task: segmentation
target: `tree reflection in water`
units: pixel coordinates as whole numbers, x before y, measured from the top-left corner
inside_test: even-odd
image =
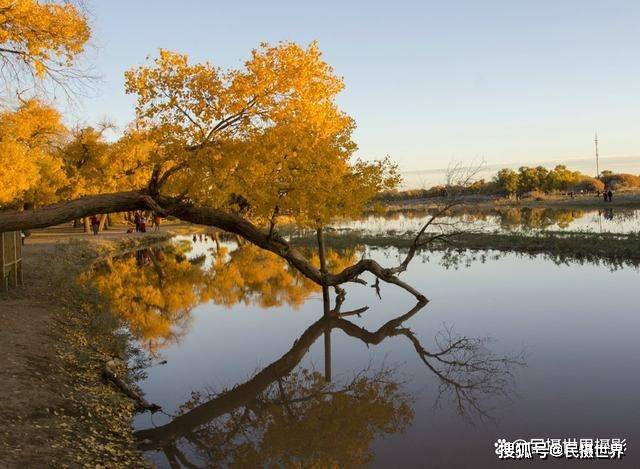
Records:
[[[391,320],[375,331],[365,329],[346,319],[365,312],[367,308],[342,313],[344,291],[339,291],[334,309],[306,329],[286,353],[245,382],[218,393],[194,392],[168,424],[135,432],[139,447],[145,451],[160,450],[173,467],[227,466],[244,467],[276,466],[291,467],[350,467],[364,465],[372,460],[371,442],[377,437],[404,432],[413,420],[412,397],[405,391],[396,369],[385,367],[377,369],[370,365],[345,381],[331,381],[331,332],[337,329],[369,346],[379,344],[390,337],[405,337],[439,385],[439,398],[450,398],[458,413],[466,419],[491,418],[485,404],[491,398],[509,396],[513,387],[512,369],[523,364],[523,356],[496,356],[486,346],[486,340],[458,336],[449,328],[435,335],[433,345],[426,347],[404,323],[419,312],[427,303],[418,303],[410,311]],[[187,258],[192,248],[190,243],[169,243],[105,260],[81,278],[99,291],[114,313],[127,323],[132,333],[151,353],[179,339],[190,327],[191,311],[200,303],[210,301],[227,306],[239,303],[259,305],[263,307],[286,305],[297,308],[318,288],[272,254],[250,245],[214,244],[213,253]],[[325,374],[299,367],[301,361],[320,336],[325,340]],[[329,251],[328,269],[336,271],[353,262],[360,250]]]
[[[250,244],[233,245],[216,243],[211,253],[211,262],[207,263],[207,255],[187,259],[187,255],[192,249],[190,242],[180,243],[170,243],[133,251],[120,256],[106,259],[80,277],[80,281],[93,286],[101,295],[114,315],[125,322],[134,337],[152,354],[165,347],[180,340],[190,329],[192,311],[197,305],[210,301],[230,307],[239,303],[270,307],[285,305],[298,309],[312,293],[319,291],[319,287],[289,266],[274,254]],[[359,247],[338,251],[332,250],[327,253],[328,268],[332,271],[338,271],[353,263],[359,252]],[[317,255],[309,254],[312,263],[319,264]]]
[[[258,467],[348,467],[365,465],[373,459],[371,444],[375,437],[403,432],[413,420],[412,397],[404,391],[395,369],[389,368],[374,369],[370,366],[345,382],[332,382],[317,372],[297,367],[310,348],[320,337],[338,329],[369,346],[379,344],[389,337],[402,336],[409,340],[428,370],[433,373],[440,383],[440,394],[450,396],[456,404],[458,413],[464,416],[490,417],[483,405],[485,398],[510,395],[513,367],[524,365],[522,356],[498,357],[485,347],[486,340],[456,336],[451,329],[437,335],[433,350],[428,350],[404,323],[419,312],[427,303],[418,303],[408,312],[389,321],[372,333],[345,318],[364,312],[367,308],[344,313],[339,310],[343,298],[339,298],[335,309],[307,328],[286,353],[245,382],[218,393],[194,393],[191,399],[180,407],[177,415],[165,425],[135,432],[140,449],[161,451],[173,467],[199,467],[203,462],[205,466]],[[330,371],[330,364],[325,363],[325,369]]]

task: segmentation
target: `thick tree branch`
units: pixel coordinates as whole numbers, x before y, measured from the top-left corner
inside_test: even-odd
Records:
[[[410,285],[396,277],[394,269],[384,268],[373,259],[364,259],[336,274],[328,273],[323,275],[320,270],[311,264],[305,256],[281,236],[275,233],[270,236],[241,216],[213,208],[192,206],[187,204],[178,204],[173,206],[170,213],[178,218],[192,223],[216,227],[228,232],[237,234],[254,244],[280,256],[309,279],[320,285],[333,286],[355,281],[362,283],[358,278],[361,274],[368,272],[385,282],[394,284],[404,289],[414,295],[418,301],[425,301],[426,297]],[[160,205],[169,207],[170,201],[160,200]]]
[[[17,211],[6,211],[0,212],[0,232],[28,229],[42,228],[67,222],[84,217],[93,215],[149,209],[154,202],[150,196],[141,191],[132,191],[89,196],[74,200],[31,210]]]
[[[349,282],[366,283],[358,277],[367,272],[385,282],[397,285],[415,296],[418,301],[425,301],[426,297],[415,288],[398,278],[397,274],[405,270],[417,247],[423,245],[421,238],[428,226],[439,214],[435,215],[420,231],[408,256],[399,266],[388,268],[383,267],[373,259],[363,259],[337,273],[323,273],[309,262],[305,256],[280,235],[274,232],[270,234],[264,231],[240,215],[209,207],[198,207],[174,198],[159,196],[153,197],[144,190],[90,196],[37,209],[19,212],[9,211],[0,213],[0,232],[24,229],[41,228],[59,224],[90,215],[148,209],[164,216],[171,215],[187,222],[214,227],[238,235],[248,241],[281,257],[305,276],[319,285],[330,287]],[[443,213],[451,207],[447,206],[438,213]]]

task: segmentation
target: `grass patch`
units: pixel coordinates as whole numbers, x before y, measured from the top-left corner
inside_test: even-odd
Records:
[[[562,263],[572,262],[604,264],[612,268],[640,265],[640,234],[634,233],[626,234],[553,231],[541,231],[532,233],[467,233],[456,238],[454,244],[434,243],[423,250],[428,251],[459,251],[463,250],[480,251],[490,250],[531,254],[543,254],[555,262]],[[414,239],[410,234],[387,234],[373,235],[355,231],[325,235],[328,246],[339,249],[361,245],[383,248],[390,247],[409,249]],[[293,244],[306,246],[315,246],[315,238],[310,234],[291,238]]]

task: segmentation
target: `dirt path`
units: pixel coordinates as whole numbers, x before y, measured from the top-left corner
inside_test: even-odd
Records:
[[[57,374],[51,374],[52,362],[56,355],[53,345],[56,341],[52,333],[55,328],[52,308],[44,302],[41,293],[48,288],[47,275],[37,265],[43,256],[51,255],[52,245],[48,243],[24,246],[24,265],[26,286],[0,295],[0,354],[3,358],[0,382],[0,420],[6,423],[1,440],[0,467],[17,467],[21,462],[52,461],[56,454],[55,448],[51,447],[56,427],[54,409],[60,406],[60,387],[64,385]]]
[[[116,245],[126,236],[129,244],[137,237],[145,243],[144,235],[125,235],[123,230],[115,230],[97,237],[86,235],[79,230],[53,228],[32,233],[24,247],[24,287],[0,294],[0,414],[0,468],[49,467],[141,467],[145,464],[132,441],[130,423],[136,406],[100,376],[100,367],[106,357],[122,355],[124,346],[114,332],[118,326],[104,319],[92,298],[85,298],[73,279],[101,248],[108,244]]]
[[[55,426],[51,423],[56,417],[51,411],[60,405],[59,387],[64,385],[57,376],[50,373],[51,359],[56,356],[52,346],[54,340],[51,333],[53,321],[50,309],[38,299],[33,287],[40,288],[46,287],[41,278],[36,282],[35,275],[28,274],[27,279],[31,286],[22,291],[0,297],[0,354],[3,364],[0,370],[0,421],[4,422],[0,448],[0,467],[18,466],[21,452],[27,461],[44,461],[51,460],[55,453],[50,443]],[[34,255],[34,249],[27,249],[27,255]],[[29,272],[33,272],[29,265]]]

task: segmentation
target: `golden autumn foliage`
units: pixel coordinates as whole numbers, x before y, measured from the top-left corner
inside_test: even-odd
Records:
[[[150,155],[154,145],[148,138],[145,133],[129,128],[122,137],[115,143],[110,143],[104,138],[104,134],[111,129],[111,124],[105,123],[97,127],[76,128],[71,132],[66,144],[60,150],[59,155],[63,162],[65,171],[69,181],[68,187],[64,188],[64,196],[69,199],[93,194],[144,187],[148,181],[151,171],[149,163]]]
[[[354,159],[355,144],[351,137],[355,125],[352,119],[337,107],[335,100],[344,83],[323,60],[316,42],[305,48],[293,43],[286,42],[273,46],[263,43],[239,69],[223,70],[209,63],[191,64],[186,55],[163,50],[153,64],[126,72],[127,92],[138,95],[137,116],[148,126],[158,147],[155,163],[166,174],[170,174],[166,188],[172,193],[185,195],[198,203],[224,209],[234,208],[239,198],[250,208],[253,221],[265,223],[286,217],[301,226],[322,226],[334,218],[357,215],[369,199],[379,191],[392,188],[399,182],[398,169],[387,160],[370,163]]]
[[[74,60],[83,51],[90,36],[90,29],[85,15],[70,2],[58,3],[30,0],[0,0],[0,59],[12,72],[2,74],[5,80],[18,80],[23,72],[41,79],[47,76],[57,81],[65,77],[65,72],[72,67]]]
[[[93,194],[144,187],[148,183],[151,172],[150,156],[155,146],[146,133],[135,129],[128,129],[117,142],[111,143],[105,140],[104,134],[110,127],[106,125],[95,127],[79,127],[70,131],[61,124],[61,115],[53,108],[34,99],[23,102],[15,111],[5,110],[0,115],[0,205],[19,205],[26,202],[35,205],[43,205]]]
[[[59,113],[54,109],[36,100],[29,100],[23,102],[17,110],[0,112],[0,177],[0,204],[7,204],[18,200],[22,202],[51,202],[56,191],[67,182],[59,160],[53,154],[55,145],[62,138],[64,130]]]
[[[81,78],[78,70],[74,68],[76,60],[83,51],[90,36],[90,29],[85,13],[71,3],[30,0],[0,0],[0,79],[4,88],[0,93],[4,105],[16,102],[12,94],[18,94],[19,104],[16,108],[5,107],[0,116],[0,206],[5,205],[17,206],[26,202],[32,204],[45,204],[60,201],[59,192],[69,184],[61,163],[54,149],[53,142],[59,143],[65,131],[58,111],[36,99],[22,100],[19,95],[33,85],[38,88],[38,83],[48,80],[55,86],[65,88],[68,80]],[[23,83],[26,78],[32,83]]]
[[[208,63],[191,64],[185,55],[162,50],[154,63],[126,72],[127,92],[138,95],[137,120],[117,142],[108,142],[104,136],[108,126],[86,127],[64,132],[57,114],[50,119],[66,136],[55,151],[28,158],[21,147],[8,148],[2,158],[11,158],[15,166],[5,176],[12,182],[2,189],[0,204],[17,203],[27,198],[38,205],[102,193],[143,189],[156,185],[163,195],[179,195],[190,202],[231,211],[243,210],[243,214],[262,227],[284,221],[315,228],[329,224],[333,219],[356,216],[377,193],[393,188],[399,181],[398,169],[387,159],[367,163],[354,157],[356,146],[351,137],[355,124],[334,102],[344,83],[323,59],[316,42],[305,48],[293,43],[286,42],[273,46],[263,43],[239,69],[223,70]],[[26,116],[22,108],[12,114],[8,110],[4,119],[19,122],[20,132],[27,134],[38,116]],[[42,112],[56,112],[41,105]],[[34,189],[38,180],[43,185]]]
[[[316,42],[303,47],[290,41],[271,45],[263,42],[240,67],[224,70],[209,63],[191,64],[186,55],[162,50],[153,63],[126,72],[126,91],[138,96],[135,125],[116,143],[107,142],[102,135],[108,127],[87,127],[68,132],[63,144],[45,150],[20,142],[5,152],[15,161],[15,169],[6,176],[13,178],[0,195],[0,205],[18,207],[22,201],[35,205],[63,202],[35,216],[35,212],[8,213],[0,223],[6,229],[52,226],[85,216],[142,209],[233,232],[288,260],[290,264],[318,284],[338,285],[365,271],[382,272],[376,263],[360,261],[354,269],[344,270],[331,277],[313,267],[303,255],[281,247],[286,243],[274,227],[281,222],[320,230],[335,219],[357,217],[376,194],[393,189],[400,181],[398,169],[389,159],[369,162],[355,158],[356,145],[352,138],[355,122],[337,106],[336,99],[345,83],[324,60]],[[52,29],[42,33],[53,52],[48,55],[46,46],[29,45],[31,51],[44,59],[66,54],[69,65],[84,43],[82,24],[75,24],[73,7],[52,8],[80,38],[78,43],[64,44],[65,33]],[[42,25],[52,26],[54,21],[36,9],[33,14],[43,16]],[[19,132],[29,133],[36,142],[40,134],[30,132],[28,122]],[[38,2],[20,2],[24,6],[48,8]],[[21,110],[4,115],[8,123]],[[30,45],[28,34],[24,31],[22,40]],[[7,133],[6,145],[12,145],[11,135]],[[13,12],[13,3],[3,13]],[[391,280],[389,271],[380,275]],[[56,39],[63,43],[55,50]],[[64,202],[84,197],[83,201]]]

